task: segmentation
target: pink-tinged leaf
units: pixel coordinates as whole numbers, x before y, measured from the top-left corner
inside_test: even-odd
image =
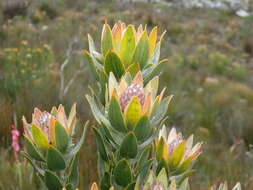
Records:
[[[143,86],[143,78],[140,70],[136,75],[132,82],[134,84],[139,84],[142,88]]]
[[[166,92],[166,86],[162,91],[159,96],[159,102],[160,104],[164,95],[165,90]],[[169,96],[172,98],[173,96],[174,95]]]
[[[56,118],[56,120],[60,122],[62,126],[63,125],[65,128],[67,125],[67,118],[65,112],[64,106],[60,104],[58,108],[58,112]]]
[[[120,44],[122,37],[123,32],[125,28],[125,24],[119,21],[119,22],[116,23],[113,27],[112,32],[113,40],[114,48],[117,53],[119,53],[120,48]]]
[[[120,95],[122,95],[124,91],[128,86],[126,81],[124,77],[122,77],[119,85],[119,89]]]
[[[143,32],[143,27],[144,26],[140,25],[139,26],[136,33],[136,42],[138,42]]]
[[[149,93],[145,99],[145,101],[143,107],[143,115],[149,115],[150,113],[152,101],[151,93]]]
[[[56,122],[54,118],[52,118],[50,119],[49,132],[49,136],[50,140],[54,146],[56,146],[55,135],[55,122]]]
[[[109,75],[108,89],[109,91],[109,100],[112,96],[112,94],[113,92],[115,88],[118,93],[119,91],[118,83],[113,73],[111,72]]]
[[[95,183],[93,183],[90,189],[91,190],[99,190],[97,184]]]
[[[154,77],[151,81],[149,81],[145,88],[145,93],[149,93],[149,91],[152,95],[152,97],[153,101],[156,97],[158,89],[159,81],[159,77],[158,76]]]
[[[114,89],[112,93],[112,98],[114,98],[119,99],[116,89]]]

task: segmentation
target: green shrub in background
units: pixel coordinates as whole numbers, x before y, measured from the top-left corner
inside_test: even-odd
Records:
[[[43,83],[48,76],[53,69],[53,55],[51,49],[47,44],[42,47],[38,48],[31,48],[27,41],[22,41],[18,48],[6,48],[2,50],[0,59],[0,67],[2,71],[4,71],[1,75],[0,86],[2,90],[1,91],[6,98],[11,98],[12,101],[15,101],[17,97],[23,92],[30,87],[35,87],[39,83]]]

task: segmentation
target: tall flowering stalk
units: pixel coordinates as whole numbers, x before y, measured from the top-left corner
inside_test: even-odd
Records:
[[[126,26],[123,22],[118,22],[112,28],[107,24],[104,25],[101,37],[101,53],[98,52],[90,35],[88,35],[89,47],[89,51],[85,51],[89,66],[94,76],[98,83],[98,94],[96,89],[91,89],[91,95],[85,95],[88,101],[93,114],[99,126],[93,129],[95,133],[99,155],[98,161],[100,182],[98,186],[93,184],[92,189],[96,189],[107,190],[111,188],[131,190],[140,188],[157,190],[168,189],[177,189],[177,187],[169,184],[175,184],[182,189],[180,185],[187,180],[187,176],[192,173],[191,166],[201,152],[201,145],[199,142],[196,147],[191,148],[192,136],[189,140],[184,141],[181,136],[174,133],[167,139],[165,132],[167,129],[161,129],[166,119],[167,109],[172,97],[172,95],[165,97],[165,88],[159,92],[159,75],[166,64],[166,60],[159,61],[160,53],[160,47],[164,32],[158,41],[157,27],[153,28],[148,35],[146,27],[139,26],[136,30],[133,25]]]
[[[156,157],[158,164],[157,172],[158,172],[163,168],[165,168],[168,174],[168,175],[173,176],[183,175],[184,174],[190,173],[193,171],[191,169],[194,162],[198,157],[201,153],[201,147],[202,143],[197,143],[197,144],[193,146],[193,135],[191,135],[186,141],[183,137],[181,133],[177,133],[176,129],[172,128],[168,135],[166,128],[164,125],[161,131],[160,129],[158,140],[156,142]]]
[[[18,160],[19,160],[18,155],[19,152],[21,148],[20,147],[20,132],[15,125],[11,125],[10,127],[11,131],[12,142],[11,145],[14,151],[15,159]]]
[[[78,184],[78,152],[82,145],[84,140],[85,130],[87,128],[84,128],[82,136],[77,143],[72,140],[75,133],[75,128],[77,123],[76,112],[76,105],[73,106],[68,117],[66,116],[64,108],[61,104],[58,108],[54,107],[51,112],[41,111],[36,107],[32,116],[32,122],[29,124],[23,116],[24,127],[25,151],[23,154],[33,167],[40,178],[45,183],[49,190],[60,190],[64,187],[68,190],[73,190],[77,188]]]
[[[159,61],[160,55],[160,47],[165,31],[159,39],[157,33],[158,28],[156,27],[153,28],[149,34],[147,29],[141,25],[137,28],[132,25],[127,25],[124,23],[119,21],[111,28],[108,24],[104,24],[101,37],[101,53],[99,53],[91,36],[88,34],[89,51],[83,51],[88,61],[89,66],[93,76],[98,82],[99,91],[99,95],[101,103],[106,103],[104,98],[106,86],[108,82],[108,78],[111,72],[114,74],[115,78],[119,81],[123,75],[128,74],[134,77],[140,70],[143,76],[144,84],[146,84],[154,77],[159,75],[166,64],[167,60],[163,60]]]
[[[158,38],[156,26],[148,35],[146,27],[140,26],[136,29],[133,25],[126,26],[123,22],[118,22],[111,29],[108,23],[104,25],[101,37],[101,53],[98,52],[90,35],[88,35],[89,51],[84,52],[88,60],[88,64],[95,79],[98,84],[91,90],[91,94],[86,96],[93,114],[99,126],[93,128],[96,138],[98,152],[99,186],[95,182],[90,189],[95,190],[139,190],[188,190],[188,177],[192,172],[193,164],[201,153],[201,142],[193,146],[193,135],[186,140],[173,128],[168,134],[163,122],[167,119],[166,115],[172,96],[165,96],[165,88],[159,91],[159,76],[167,60],[159,61],[161,43],[164,33]],[[57,108],[53,108],[51,112],[41,111],[36,107],[30,124],[23,117],[25,145],[26,149],[24,155],[34,168],[37,173],[45,183],[49,190],[75,190],[78,186],[78,158],[77,154],[83,142],[85,129],[79,143],[73,141],[76,123],[76,110],[74,104],[68,117],[66,115],[62,105]]]

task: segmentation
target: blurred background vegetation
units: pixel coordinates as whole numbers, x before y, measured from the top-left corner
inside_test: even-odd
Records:
[[[196,165],[196,172],[191,179],[191,185],[193,190],[204,189],[213,184],[227,180],[231,186],[238,181],[242,182],[244,189],[253,189],[253,153],[251,145],[253,141],[253,16],[241,17],[237,16],[234,9],[218,10],[203,8],[184,8],[161,3],[131,2],[127,3],[111,0],[62,0],[17,1],[1,0],[0,5],[0,189],[8,190],[27,189],[33,190],[43,188],[29,166],[21,158],[14,158],[11,146],[10,125],[14,124],[22,131],[21,116],[25,115],[30,121],[34,106],[47,111],[53,106],[63,103],[68,110],[73,103],[77,101],[78,115],[81,128],[86,120],[93,120],[88,105],[84,97],[92,80],[90,73],[86,67],[87,63],[82,54],[83,49],[87,49],[87,34],[91,33],[96,43],[100,43],[100,36],[102,25],[106,20],[110,25],[119,20],[136,25],[144,24],[149,28],[159,25],[160,35],[163,30],[168,30],[161,51],[162,58],[168,58],[169,62],[161,77],[161,86],[167,86],[167,93],[174,94],[174,98],[169,108],[167,126],[174,126],[180,130],[187,136],[192,132],[200,140],[205,142],[202,156]],[[89,130],[81,153],[80,166],[80,189],[88,189],[91,183],[97,179],[95,145],[93,133]],[[253,11],[251,6],[248,11]]]

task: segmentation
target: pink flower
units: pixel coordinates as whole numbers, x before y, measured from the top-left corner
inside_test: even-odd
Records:
[[[12,142],[11,146],[12,146],[15,152],[19,152],[20,151],[20,147],[19,142],[20,133],[17,129],[15,125],[11,125],[10,128],[11,128]]]

